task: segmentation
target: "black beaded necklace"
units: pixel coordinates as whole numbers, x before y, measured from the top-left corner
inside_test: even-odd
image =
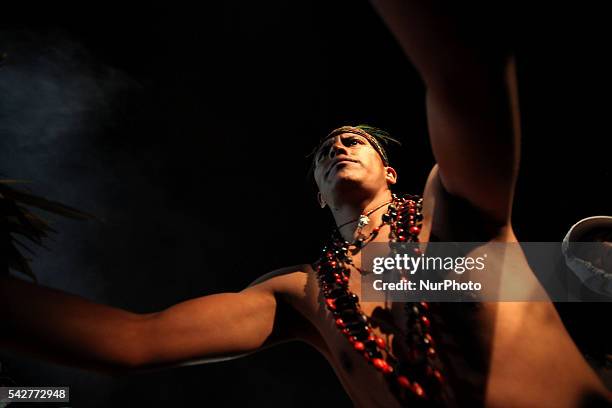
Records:
[[[392,355],[384,339],[375,335],[368,318],[361,310],[358,296],[349,290],[351,266],[355,268],[350,252],[355,253],[360,250],[377,236],[382,226],[390,224],[390,242],[408,242],[417,243],[422,223],[422,198],[411,195],[398,196],[394,194],[386,213],[382,215],[382,223],[367,236],[359,235],[352,243],[345,241],[336,227],[333,233],[331,239],[323,248],[321,257],[313,266],[317,273],[320,289],[325,301],[326,306],[340,331],[345,335],[356,351],[363,355],[368,362],[384,375],[393,392],[402,400],[414,402],[414,400],[437,402],[441,400],[441,387],[444,382],[440,369],[441,365],[431,333],[430,306],[428,302],[409,302],[404,305],[407,318],[405,342],[408,352],[408,364],[402,363]],[[414,251],[418,254],[420,250],[416,247]]]

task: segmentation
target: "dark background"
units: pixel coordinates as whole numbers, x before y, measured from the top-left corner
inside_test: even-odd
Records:
[[[50,251],[39,250],[33,267],[43,284],[139,313],[158,311],[183,300],[223,291],[238,291],[261,274],[279,267],[313,261],[322,239],[328,235],[331,217],[317,206],[307,178],[308,155],[322,134],[342,124],[369,123],[386,129],[403,141],[404,149],[394,155],[402,190],[420,193],[433,161],[426,134],[422,85],[416,73],[366,1],[235,2],[225,6],[193,8],[174,6],[121,7],[105,5],[55,6],[4,13],[26,23],[2,24],[0,31],[0,51],[7,54],[0,72],[0,174],[30,181],[30,190],[95,214],[102,221],[78,222],[52,218],[54,227],[60,231],[48,244]],[[560,241],[573,223],[586,216],[610,213],[609,127],[608,30],[603,11],[586,4],[556,5],[518,3],[506,6],[502,14],[512,23],[508,32],[517,54],[523,137],[523,157],[513,216],[516,233],[521,241]],[[4,370],[20,385],[70,385],[73,407],[106,407],[128,402],[152,406],[183,405],[195,399],[205,405],[250,406],[313,406],[317,404],[351,406],[325,359],[302,344],[287,344],[240,360],[116,378],[0,352]]]

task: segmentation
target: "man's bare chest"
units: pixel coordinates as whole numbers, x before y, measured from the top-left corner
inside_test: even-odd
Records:
[[[304,296],[299,305],[300,311],[311,323],[316,333],[316,347],[324,354],[335,370],[346,389],[353,399],[366,401],[374,395],[385,400],[385,406],[393,406],[398,403],[389,384],[390,377],[374,367],[370,359],[364,357],[364,350],[355,346],[355,339],[351,340],[345,330],[338,322],[338,316],[330,311],[315,270],[309,270],[309,277],[302,288]],[[416,307],[412,304],[386,301],[366,302],[361,300],[362,288],[361,276],[362,272],[360,254],[353,255],[354,266],[351,271],[349,285],[350,291],[359,298],[359,311],[367,318],[370,339],[374,339],[378,342],[382,357],[386,361],[399,361],[404,366],[415,364],[414,338],[419,335],[422,340],[424,333],[419,329],[411,329],[409,323],[410,315],[407,311],[407,307]],[[434,344],[434,339],[427,333],[429,347],[424,352],[438,353],[438,344]],[[432,366],[431,371],[438,368]],[[391,381],[398,381],[395,377]],[[363,390],[369,390],[366,394]]]

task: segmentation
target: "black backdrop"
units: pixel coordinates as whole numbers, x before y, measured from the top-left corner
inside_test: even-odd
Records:
[[[102,221],[82,222],[52,219],[59,232],[37,256],[33,266],[43,284],[136,312],[154,312],[186,299],[223,291],[237,291],[268,270],[312,260],[330,225],[330,215],[318,208],[306,177],[307,155],[322,133],[345,123],[368,123],[387,129],[404,142],[404,149],[394,156],[403,190],[420,193],[433,160],[426,135],[422,85],[409,62],[366,2],[274,1],[263,3],[235,2],[230,5],[193,8],[165,5],[126,8],[106,5],[56,6],[5,13],[26,23],[3,24],[0,33],[0,52],[7,54],[0,72],[0,173],[7,177],[31,180],[31,190],[97,215]],[[558,241],[576,219],[610,211],[608,84],[606,60],[609,30],[603,24],[603,12],[587,5],[532,5],[522,4],[505,5],[513,25],[509,36],[516,47],[523,132],[523,156],[513,219],[520,241]],[[288,344],[236,361],[115,378],[72,368],[62,367],[4,351],[0,355],[4,370],[21,385],[71,385],[73,407],[106,407],[125,403],[153,405],[182,405],[194,400],[206,405],[313,406],[320,403],[351,405],[324,359],[302,344]]]

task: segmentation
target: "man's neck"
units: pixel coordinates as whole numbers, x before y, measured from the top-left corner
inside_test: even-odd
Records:
[[[381,223],[375,221],[380,219],[382,214],[387,211],[387,205],[382,205],[392,200],[392,194],[390,190],[383,190],[372,196],[368,197],[361,200],[349,202],[343,202],[331,207],[332,214],[338,227],[340,227],[340,232],[345,240],[349,241],[353,241],[359,233],[366,235],[370,233],[373,228]],[[366,214],[375,209],[369,216],[371,222],[358,232],[358,222],[360,215]]]

